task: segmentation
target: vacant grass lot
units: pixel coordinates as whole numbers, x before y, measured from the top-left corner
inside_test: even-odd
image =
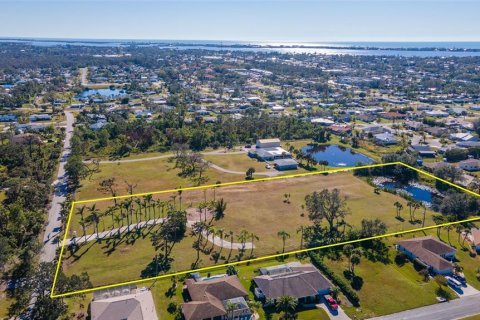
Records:
[[[100,172],[94,174],[89,178],[83,180],[81,186],[76,194],[76,200],[85,200],[111,196],[110,194],[100,193],[98,190],[99,184],[103,179],[115,178],[117,185],[117,195],[123,195],[128,194],[126,181],[130,184],[136,185],[134,192],[136,193],[151,192],[182,187],[186,187],[196,185],[190,179],[184,178],[178,176],[179,170],[174,168],[174,163],[169,162],[166,157],[161,159],[136,162],[116,163],[105,163],[100,165]],[[209,179],[206,184],[213,184],[219,181],[223,182],[240,180],[244,179],[244,176],[226,174],[210,168],[205,172]]]
[[[201,190],[183,191],[182,196],[182,208],[191,207],[196,208],[203,199],[211,200],[222,198],[226,201],[227,207],[224,219],[212,222],[215,227],[223,228],[227,236],[231,230],[234,235],[234,242],[240,242],[237,237],[243,229],[259,237],[253,241],[256,247],[253,251],[247,250],[240,259],[245,259],[251,256],[262,256],[282,252],[282,242],[277,234],[281,229],[290,234],[290,238],[286,239],[285,251],[300,249],[300,238],[299,227],[310,223],[302,207],[306,195],[316,190],[338,188],[347,198],[347,203],[351,213],[346,219],[349,224],[358,228],[362,219],[380,218],[386,223],[390,231],[406,230],[422,226],[418,224],[413,225],[407,221],[401,222],[395,218],[394,202],[399,201],[407,208],[406,201],[399,196],[383,192],[376,194],[371,186],[350,172],[325,175],[319,175],[220,187],[205,191]],[[135,238],[133,233],[129,236],[124,234],[120,243],[113,244],[115,239],[106,239],[100,243],[89,242],[81,246],[73,258],[67,251],[63,263],[66,274],[77,274],[87,270],[95,286],[137,279],[141,278],[141,273],[152,260],[155,255],[148,233]],[[196,257],[196,250],[192,249],[193,239],[188,230],[186,237],[173,248],[172,255],[173,260],[169,273],[190,269]],[[198,267],[224,263],[228,259],[230,248],[222,249],[222,258],[215,262],[210,255],[201,253]],[[78,215],[74,215],[70,230],[76,230],[79,236]],[[103,218],[106,230],[111,227],[111,217]],[[426,225],[432,225],[431,212],[427,211]],[[238,251],[233,250],[230,261],[235,260]],[[178,194],[175,191],[177,207],[180,201]],[[93,233],[93,227],[89,226],[86,233]],[[167,199],[172,195],[163,194],[162,199]],[[409,214],[403,212],[404,218]],[[289,195],[286,202],[285,194]],[[150,229],[144,229],[145,234]],[[104,228],[101,222],[100,229]],[[230,241],[230,236],[225,239]],[[220,248],[214,248],[218,252]]]

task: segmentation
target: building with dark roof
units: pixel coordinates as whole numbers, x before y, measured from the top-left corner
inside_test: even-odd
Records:
[[[260,269],[261,275],[254,278],[253,281],[256,285],[255,292],[256,297],[260,299],[270,299],[274,300],[286,295],[297,298],[301,304],[309,304],[318,302],[321,295],[329,293],[332,287],[332,283],[316,268],[311,264],[302,264],[298,262],[294,262],[283,265]]]
[[[431,236],[423,236],[396,242],[397,250],[406,254],[410,259],[415,260],[426,267],[431,273],[446,275],[452,274],[453,270],[453,265],[451,261],[455,258],[455,254],[456,250],[452,247]]]
[[[197,277],[185,280],[184,293],[188,301],[181,306],[182,312],[186,320],[202,320],[209,319],[220,320],[227,319],[248,320],[253,319],[252,313],[246,302],[248,298],[248,293],[243,287],[237,276],[232,276],[222,275],[206,278],[199,278]],[[227,313],[228,306],[233,306],[233,310]]]

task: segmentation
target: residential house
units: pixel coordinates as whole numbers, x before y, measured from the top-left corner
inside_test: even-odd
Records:
[[[450,114],[449,113],[442,111],[437,110],[433,110],[431,111],[427,111],[426,110],[425,115],[431,117],[435,117],[439,118],[442,117],[446,117]]]
[[[392,145],[397,144],[397,140],[394,135],[393,135],[390,133],[380,133],[382,134],[378,134],[374,135],[374,140],[376,144],[385,146],[388,145]]]
[[[255,286],[254,294],[258,299],[275,300],[285,295],[295,297],[300,304],[312,304],[317,303],[322,295],[329,293],[332,287],[332,283],[316,268],[311,264],[302,264],[298,262],[287,263],[287,264],[264,268],[260,268],[261,275],[253,278]]]
[[[450,139],[457,141],[478,141],[478,138],[469,133],[453,133],[451,134],[450,135]]]
[[[421,122],[415,121],[406,121],[404,124],[405,127],[410,130],[417,131],[423,130],[426,126],[426,125]]]
[[[407,115],[396,112],[383,112],[379,114],[381,118],[388,119],[388,120],[392,120],[405,119]]]
[[[426,127],[424,130],[430,134],[436,137],[440,137],[448,133],[448,129],[447,128],[439,127]]]
[[[198,274],[194,274],[192,278],[186,280],[184,287],[184,295],[188,301],[180,306],[185,320],[222,320],[226,319],[239,320],[248,320],[253,319],[252,313],[246,302],[248,298],[248,293],[243,287],[237,276],[222,275],[204,278],[200,278]],[[233,310],[227,312],[228,306],[233,306]]]
[[[467,171],[479,171],[480,169],[480,160],[474,159],[466,159],[468,160],[460,161],[459,163],[459,167],[464,170]]]
[[[419,156],[424,157],[435,157],[436,153],[436,152],[426,145],[410,145],[407,150],[413,153],[418,153]]]
[[[134,288],[127,289],[111,291],[106,290],[95,293],[94,298],[90,305],[90,314],[92,320],[156,320],[158,319],[151,291],[145,288],[138,289]]]
[[[372,126],[368,126],[364,127],[361,129],[362,133],[366,134],[370,134],[374,135],[375,134],[379,134],[387,132],[391,132],[389,128],[384,127],[380,125],[370,125]]]
[[[473,245],[475,250],[480,253],[480,229],[476,228],[475,228],[471,230],[471,237],[472,243]]]
[[[416,261],[427,268],[431,272],[435,274],[448,275],[453,273],[453,265],[451,261],[455,258],[456,250],[452,247],[431,236],[425,236],[423,237],[419,237],[398,241],[396,242],[397,250],[406,254],[411,259]]]
[[[325,118],[314,118],[310,120],[312,124],[317,124],[323,126],[330,126],[334,124],[335,122],[333,120]]]
[[[0,115],[0,122],[13,122],[17,120],[17,117],[14,115]]]
[[[29,118],[31,122],[40,121],[48,121],[52,119],[51,115],[45,114],[34,114],[29,117]]]

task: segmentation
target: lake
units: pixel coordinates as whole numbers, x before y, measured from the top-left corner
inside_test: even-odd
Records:
[[[83,91],[80,95],[79,93],[78,98],[89,98],[93,96],[97,96],[98,95],[104,98],[113,98],[124,95],[126,94],[124,90],[116,89],[91,89]]]
[[[430,206],[432,202],[432,192],[427,188],[410,184],[406,185],[400,185],[394,182],[385,182],[382,186],[387,189],[392,190],[397,190],[397,192],[403,192],[409,195],[414,199],[427,205]]]
[[[355,166],[359,163],[365,164],[369,164],[374,162],[374,160],[367,156],[356,152],[349,148],[342,147],[337,145],[309,145],[302,148],[301,150],[306,153],[311,154],[316,161],[328,161],[328,166],[335,167],[351,167]]]

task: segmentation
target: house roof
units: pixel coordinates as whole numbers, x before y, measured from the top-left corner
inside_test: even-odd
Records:
[[[253,280],[259,289],[260,289],[267,299],[275,299],[285,295],[292,296],[296,298],[300,298],[317,295],[320,290],[330,289],[332,285],[329,280],[322,275],[312,264],[299,264],[288,266],[283,273],[266,274],[255,277]]]
[[[120,319],[133,320],[158,320],[152,294],[148,289],[131,294],[96,300],[92,301],[90,308],[91,308],[91,316],[92,320],[116,320]]]
[[[473,240],[473,244],[476,246],[480,245],[480,229],[472,229],[471,232]]]
[[[222,301],[240,297],[244,297],[248,295],[247,291],[243,287],[237,276],[227,276],[218,278],[200,281],[196,281],[193,279],[187,279],[185,282],[188,292],[192,301],[182,304],[182,312],[186,320],[193,320],[209,318],[225,315],[226,311],[222,302]]]
[[[452,268],[452,263],[440,256],[457,251],[454,248],[446,244],[431,236],[424,236],[396,242],[397,244],[402,246],[417,257],[423,262],[427,264],[437,270],[443,270],[447,269]]]

